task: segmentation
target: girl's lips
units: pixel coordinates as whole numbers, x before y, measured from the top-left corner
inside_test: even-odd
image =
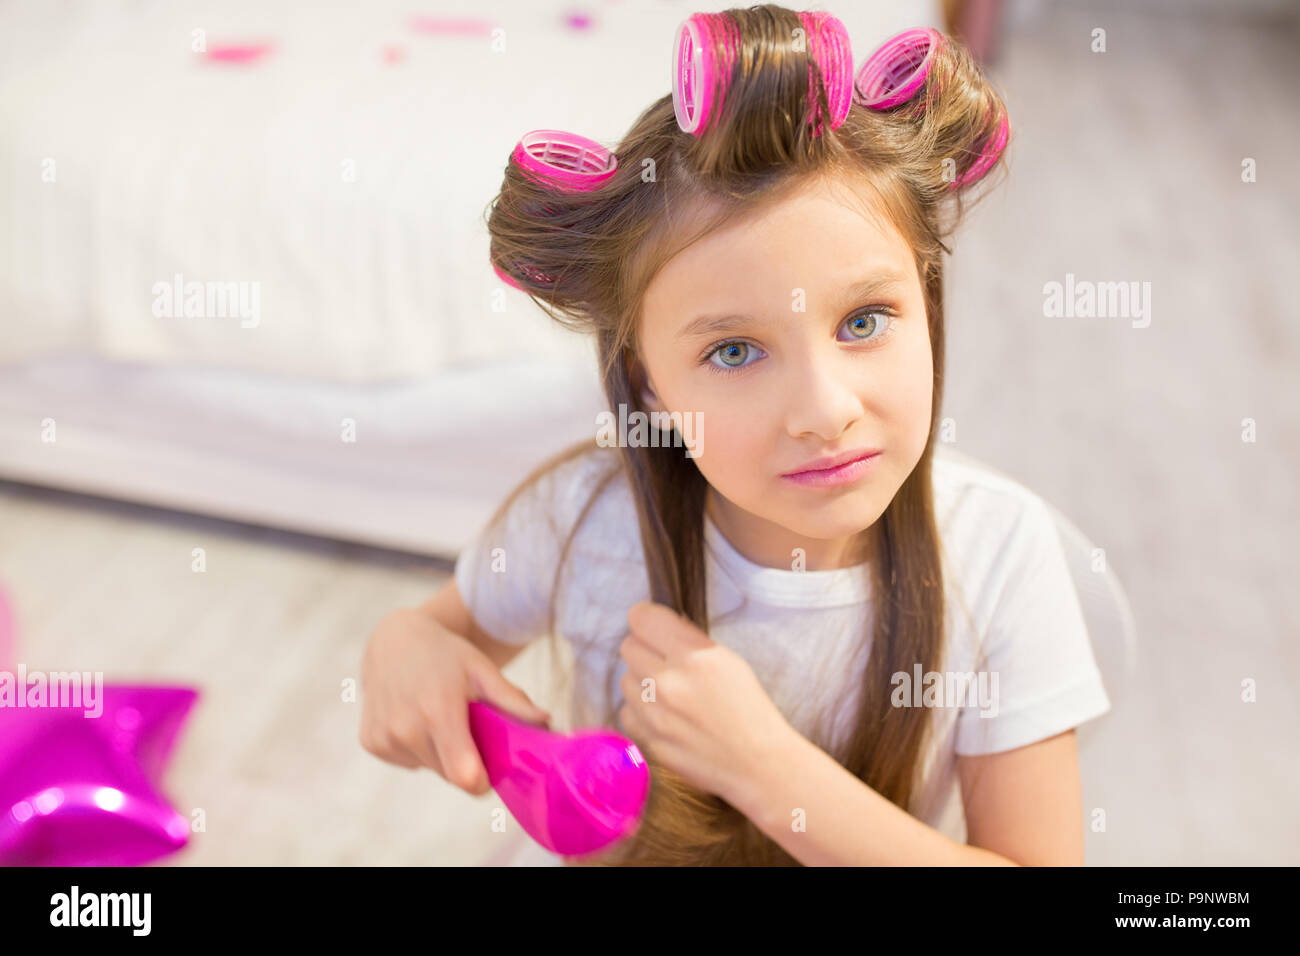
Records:
[[[811,487],[828,487],[841,485],[857,481],[873,469],[876,462],[884,452],[878,452],[871,455],[867,455],[833,468],[818,470],[811,470],[781,476],[785,479],[799,485]]]

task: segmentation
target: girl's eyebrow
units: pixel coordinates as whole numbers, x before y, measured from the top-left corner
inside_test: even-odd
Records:
[[[741,313],[725,313],[727,314],[700,315],[685,324],[676,335],[676,339],[685,339],[728,332],[747,324],[754,324],[760,322],[755,317]],[[846,307],[863,298],[883,292],[905,284],[908,278],[901,273],[893,270],[883,270],[866,279],[849,286],[843,292],[843,301]]]

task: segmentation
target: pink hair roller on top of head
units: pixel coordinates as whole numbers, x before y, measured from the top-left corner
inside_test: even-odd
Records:
[[[944,36],[932,28],[914,28],[902,32],[888,39],[870,56],[857,73],[854,84],[855,100],[862,105],[875,110],[886,110],[907,102],[924,86],[936,53],[944,43]]]
[[[798,13],[807,31],[810,52],[815,62],[820,66],[831,116],[831,129],[837,129],[845,120],[852,105],[853,85],[853,56],[847,30],[839,19],[825,12],[808,11]],[[815,78],[809,73],[809,98],[812,103],[816,102]],[[821,127],[820,122],[813,135],[820,135]]]
[[[931,28],[914,28],[902,32],[888,39],[874,52],[857,72],[854,82],[854,100],[861,105],[874,110],[888,110],[910,101],[923,89],[935,58],[946,42],[944,35]],[[975,162],[962,176],[950,184],[950,189],[973,183],[985,174],[999,158],[1007,142],[1009,131],[1008,120],[1004,115],[998,127]]]
[[[679,24],[674,44],[673,81],[673,105],[679,129],[699,136],[715,112],[714,97],[720,85],[730,73],[737,51],[737,39],[726,18],[718,14],[696,13]]]
[[[568,736],[524,721],[485,701],[469,702],[469,722],[472,735],[489,776],[489,782],[524,830],[545,849],[567,857],[593,854],[635,833],[648,796],[650,779],[647,763],[635,743],[616,733],[599,728],[581,729]]]
[[[595,189],[612,177],[617,169],[617,158],[612,151],[585,137],[560,130],[540,129],[528,132],[517,143],[511,155],[511,162],[519,170],[542,187],[562,192],[582,192]],[[551,285],[556,278],[526,264],[518,264],[518,269],[538,284]],[[494,263],[493,269],[503,281],[515,288],[525,292],[518,283]]]
[[[696,13],[679,25],[674,42],[673,81],[673,103],[679,129],[700,136],[718,116],[739,50],[739,42],[734,23],[723,14]],[[798,13],[807,34],[809,55],[821,70],[831,117],[831,128],[836,129],[845,121],[851,105],[853,89],[853,59],[847,30],[839,19],[825,12],[810,11]],[[815,73],[810,69],[808,95],[811,103],[817,102]],[[814,135],[820,134],[822,128],[819,121]]]

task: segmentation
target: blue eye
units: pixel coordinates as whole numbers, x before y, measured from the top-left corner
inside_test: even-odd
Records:
[[[706,357],[707,363],[711,369],[726,372],[738,369],[752,363],[746,360],[755,354],[762,356],[761,350],[743,341],[735,340],[719,344],[716,348],[709,352]],[[713,361],[720,358],[721,362]]]
[[[854,314],[847,319],[843,327],[849,329],[851,337],[850,341],[874,340],[878,341],[886,337],[892,330],[892,314],[888,311],[875,306]],[[878,333],[881,328],[886,328],[885,332]]]
[[[888,338],[895,331],[894,312],[884,307],[870,306],[853,313],[839,328],[849,330],[849,338],[836,338],[840,341],[863,342],[874,345]],[[760,349],[743,340],[727,340],[709,349],[700,359],[700,363],[713,372],[727,374],[744,368],[765,355]]]

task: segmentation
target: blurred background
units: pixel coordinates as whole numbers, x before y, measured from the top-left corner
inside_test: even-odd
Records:
[[[492,273],[484,218],[516,140],[532,128],[571,129],[612,147],[647,104],[670,91],[671,37],[686,15],[733,5],[662,0],[498,3],[7,2],[0,5],[0,573],[13,612],[16,660],[29,669],[103,671],[106,681],[188,684],[201,692],[161,786],[182,815],[202,809],[206,828],[161,864],[473,864],[502,858],[501,835],[467,824],[494,803],[372,758],[358,745],[359,704],[345,698],[370,630],[391,609],[424,601],[443,584],[459,551],[532,464],[591,431],[602,400],[588,342],[560,330]],[[1296,474],[1300,471],[1300,306],[1284,280],[1300,256],[1299,3],[1279,1],[855,2],[819,5],[846,22],[857,60],[907,26],[933,25],[966,39],[1008,101],[1013,129],[1007,172],[955,236],[948,274],[948,376],[944,409],[957,449],[1024,482],[1101,547],[1131,606],[1137,670],[1119,682],[1082,755],[1085,811],[1104,810],[1106,826],[1086,836],[1090,865],[1300,863],[1299,695]],[[1078,281],[1150,283],[1149,320],[1045,316],[1045,284]],[[512,662],[506,673],[544,704],[548,662],[541,642]],[[185,313],[188,282],[221,284],[227,308]]]

